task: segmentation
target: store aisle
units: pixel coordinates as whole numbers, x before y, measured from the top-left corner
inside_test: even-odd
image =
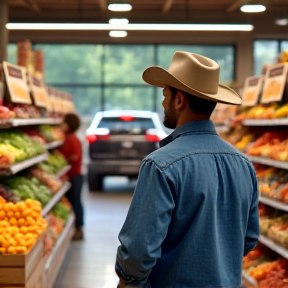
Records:
[[[61,278],[60,285],[56,286],[63,288],[115,288],[117,285],[117,277],[114,271],[116,252],[119,243],[117,237],[120,229],[125,219],[132,196],[131,187],[128,187],[129,191],[125,192],[118,191],[102,193],[88,193],[85,186],[83,198],[85,207],[85,240],[82,242],[72,242],[71,245],[67,263],[61,274]]]

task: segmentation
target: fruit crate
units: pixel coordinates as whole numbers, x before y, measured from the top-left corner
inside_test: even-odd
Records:
[[[0,287],[2,288],[7,287],[12,288],[16,287],[29,288],[43,288],[43,272],[45,263],[44,252],[44,240],[41,236],[35,245],[32,250],[25,254],[17,255],[0,255]]]

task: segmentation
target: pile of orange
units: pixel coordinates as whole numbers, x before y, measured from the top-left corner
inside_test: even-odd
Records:
[[[47,229],[47,224],[46,220],[41,217],[41,203],[37,201],[30,199],[25,200],[17,203],[7,202],[0,199],[0,254],[22,254],[27,252],[34,246],[37,241],[39,236]]]

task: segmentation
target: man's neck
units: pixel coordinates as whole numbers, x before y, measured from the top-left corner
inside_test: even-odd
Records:
[[[191,115],[184,117],[184,116],[179,119],[178,120],[176,128],[177,128],[189,122],[203,121],[211,119],[210,118],[210,116],[204,115],[195,114],[191,114]]]

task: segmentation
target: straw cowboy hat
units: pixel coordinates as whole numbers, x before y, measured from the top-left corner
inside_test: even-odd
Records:
[[[218,64],[213,60],[197,54],[179,51],[176,51],[173,56],[169,69],[167,70],[161,67],[150,67],[145,70],[143,74],[143,80],[149,84],[160,87],[170,86],[198,97],[217,102],[228,104],[238,105],[242,103],[241,97],[232,89],[219,83],[219,73],[220,69]]]

